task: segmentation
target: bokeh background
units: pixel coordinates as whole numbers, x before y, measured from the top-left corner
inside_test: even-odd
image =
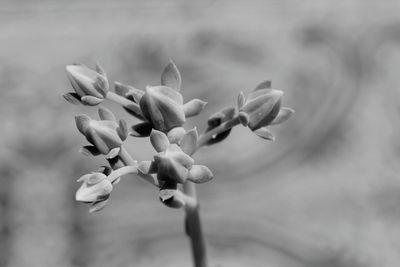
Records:
[[[65,75],[64,66],[77,61],[91,66],[99,61],[107,72],[110,82],[118,81],[140,87],[158,84],[162,69],[171,57],[181,70],[185,99],[200,98],[209,102],[204,113],[188,122],[187,128],[197,125],[199,130],[204,130],[206,117],[226,106],[234,104],[239,91],[249,92],[261,81],[271,79],[275,88],[285,91],[284,103],[297,111],[290,121],[271,129],[278,137],[275,143],[263,141],[243,127],[236,127],[226,142],[201,150],[195,160],[209,166],[216,176],[212,182],[199,186],[203,220],[212,266],[366,266],[398,267],[400,263],[400,183],[398,163],[400,159],[400,77],[400,2],[395,0],[375,1],[358,0],[338,1],[330,0],[178,1],[98,1],[26,1],[0,0],[0,118],[0,266],[13,267],[168,266],[190,266],[189,244],[183,233],[183,215],[181,210],[167,209],[157,199],[157,192],[140,179],[126,179],[116,186],[108,205],[101,213],[89,214],[87,205],[74,202],[77,178],[105,163],[101,158],[87,158],[77,152],[85,141],[75,128],[74,114],[85,113],[95,117],[96,109],[68,105],[60,95],[72,90]],[[139,160],[149,159],[154,152],[146,141],[131,138],[127,149]],[[114,104],[106,106],[133,125],[136,121]]]

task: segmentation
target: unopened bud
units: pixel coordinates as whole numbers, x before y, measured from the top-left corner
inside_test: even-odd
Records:
[[[106,95],[109,89],[109,86],[107,78],[103,71],[99,72],[91,69],[83,65],[67,65],[66,68],[67,75],[75,92],[64,95],[67,100],[71,102],[75,99],[85,105],[91,105],[89,106],[97,105],[102,102]]]
[[[155,86],[153,87],[147,87],[146,92],[142,97],[140,101],[140,107],[142,111],[145,118],[152,122],[155,129],[165,132],[175,127],[182,126],[185,122],[185,116],[183,108],[183,99],[181,94],[177,91],[169,87],[163,86]]]
[[[278,114],[281,107],[281,100],[283,93],[282,91],[271,89],[260,89],[249,94],[244,104],[239,110],[239,115],[241,123],[248,126],[253,131],[265,126],[269,125],[275,118]]]

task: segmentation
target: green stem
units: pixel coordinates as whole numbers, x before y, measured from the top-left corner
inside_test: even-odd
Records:
[[[207,267],[208,265],[205,240],[200,219],[199,206],[196,195],[196,188],[194,183],[188,181],[183,184],[183,193],[192,198],[194,202],[190,205],[185,205],[185,211],[186,215],[185,220],[186,230],[191,242],[191,248],[195,267]]]
[[[120,177],[127,174],[132,173],[137,173],[138,171],[137,166],[126,166],[119,168],[113,171],[107,178],[111,182],[113,182]]]
[[[122,146],[121,145],[121,149],[119,153],[119,156],[124,165],[129,166],[137,167],[138,165],[137,161],[133,159],[126,149]],[[157,187],[159,187],[159,184],[157,179],[153,176],[149,174],[145,174],[138,172],[137,171],[137,175],[138,175],[145,180],[153,185]]]
[[[113,92],[109,91],[108,90],[106,97],[108,99],[111,101],[115,102],[131,110],[139,115],[143,114],[142,113],[139,105],[136,103],[132,101]]]
[[[188,181],[183,184],[183,193],[194,200],[191,205],[185,205],[185,211],[186,215],[185,220],[186,225],[187,233],[190,239],[193,258],[195,267],[207,267],[208,263],[206,251],[205,239],[203,233],[201,224],[198,200],[197,201],[196,187],[194,183]],[[223,123],[210,131],[203,134],[199,137],[196,148],[192,154],[193,154],[201,147],[207,144],[210,139],[214,136],[227,130],[239,124],[240,122],[238,117],[234,117],[234,118],[230,120]]]
[[[209,131],[204,133],[199,137],[195,151],[199,149],[201,147],[207,144],[208,141],[213,138],[213,136],[228,130],[233,127],[239,124],[240,124],[239,117],[237,116],[223,123]]]

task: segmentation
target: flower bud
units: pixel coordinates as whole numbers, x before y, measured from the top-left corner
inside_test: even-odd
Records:
[[[98,121],[92,119],[86,115],[79,115],[75,117],[76,123],[78,129],[95,148],[102,154],[106,155],[111,154],[115,155],[116,149],[120,150],[119,149],[123,141],[118,133],[119,125],[114,121],[106,120],[102,120]]]
[[[87,174],[78,179],[78,182],[82,182],[81,187],[77,190],[76,195],[76,200],[82,202],[96,202],[106,200],[109,196],[113,188],[112,184],[107,178],[105,174],[97,172],[93,173]]]
[[[253,131],[268,125],[275,119],[278,114],[281,107],[281,101],[283,93],[282,91],[271,89],[259,89],[249,94],[247,99],[239,110],[239,118],[242,124],[246,125]]]
[[[103,71],[102,72],[100,68],[96,68],[99,70],[93,70],[83,65],[67,65],[66,68],[67,75],[75,92],[64,95],[64,96],[68,101],[73,102],[74,98],[78,101],[85,105],[91,105],[89,106],[97,105],[102,102],[108,92],[109,86],[107,78]]]
[[[141,166],[141,172],[148,173],[156,172],[159,181],[175,183],[183,183],[187,180],[197,183],[203,183],[213,179],[213,174],[206,166],[198,165],[194,165],[194,161],[185,151],[192,152],[197,142],[197,132],[195,128],[186,133],[181,142],[182,148],[176,144],[170,144],[166,135],[162,131],[153,130],[150,136],[150,139],[153,146],[159,153],[154,156],[154,162],[147,162]]]
[[[147,87],[145,94],[141,97],[140,102],[140,107],[146,119],[150,121],[153,125],[155,129],[165,132],[175,127],[182,126],[185,122],[185,115],[183,107],[183,99],[181,94],[177,91],[169,87],[163,86],[155,86],[153,87]]]
[[[171,144],[165,151],[158,154],[154,156],[154,160],[157,165],[158,174],[157,178],[161,181],[174,181],[178,183],[184,183],[189,176],[189,171],[193,165],[194,161],[190,156],[186,154],[175,144]]]

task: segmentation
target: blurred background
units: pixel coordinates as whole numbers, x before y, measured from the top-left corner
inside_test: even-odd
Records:
[[[225,142],[201,150],[195,157],[197,163],[208,165],[215,175],[214,181],[198,187],[204,225],[212,266],[391,266],[400,266],[400,182],[398,162],[400,158],[400,79],[398,73],[400,61],[400,2],[392,0],[379,1],[363,0],[334,1],[330,0],[178,1],[93,1],[22,1],[0,0],[0,112],[1,116],[0,165],[0,266],[8,267],[41,266],[75,267],[110,266],[190,266],[190,245],[183,235],[183,210],[171,210],[161,204],[154,189],[140,179],[126,179],[115,187],[108,206],[97,214],[88,214],[88,206],[74,201],[74,194],[79,185],[75,180],[106,162],[100,158],[88,158],[78,153],[80,147],[87,143],[75,128],[74,116],[82,112],[96,118],[96,109],[69,105],[60,95],[72,90],[65,73],[65,65],[79,61],[92,67],[98,61],[107,72],[110,82],[118,81],[140,87],[159,84],[160,74],[171,57],[178,66],[183,78],[184,99],[199,98],[209,102],[201,116],[188,120],[187,129],[196,125],[200,131],[205,129],[205,119],[214,112],[235,103],[239,91],[249,92],[260,82],[270,79],[274,88],[285,91],[284,104],[297,110],[295,116],[284,124],[270,128],[278,138],[274,143],[263,141],[243,127],[237,127]],[[133,157],[139,160],[149,159],[154,153],[149,143],[131,137],[127,146]],[[105,105],[131,125],[138,121],[110,102]]]

